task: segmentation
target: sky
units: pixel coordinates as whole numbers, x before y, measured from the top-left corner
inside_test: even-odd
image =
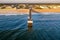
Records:
[[[60,3],[60,0],[0,0],[0,3]]]
[[[60,0],[0,0],[0,3],[60,3]]]

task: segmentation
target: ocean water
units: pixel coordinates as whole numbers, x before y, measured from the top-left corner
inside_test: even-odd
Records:
[[[26,15],[10,15],[8,16],[4,15],[0,15],[0,40],[60,40],[60,14],[51,14],[47,15],[39,14],[33,14],[32,17],[33,23],[32,30],[30,31],[28,31],[28,25],[27,27],[28,23],[27,25],[28,17],[28,15],[24,14]]]

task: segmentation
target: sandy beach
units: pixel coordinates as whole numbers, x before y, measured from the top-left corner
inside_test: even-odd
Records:
[[[12,13],[21,13],[28,14],[29,13],[29,9],[0,9],[0,14],[5,14],[10,13],[14,14]],[[40,12],[60,12],[60,9],[34,9],[35,11]]]

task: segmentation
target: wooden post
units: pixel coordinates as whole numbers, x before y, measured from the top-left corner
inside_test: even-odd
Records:
[[[29,10],[28,22],[28,30],[30,31],[32,28],[33,20],[32,22],[32,17],[31,10],[32,12],[32,7],[30,7]]]

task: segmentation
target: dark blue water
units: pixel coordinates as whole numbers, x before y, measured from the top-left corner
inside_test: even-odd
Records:
[[[60,14],[52,14],[48,15],[38,14],[33,14],[32,16],[33,24],[32,31],[29,32],[28,29],[27,23],[28,17],[27,19],[28,15],[9,15],[11,16],[0,15],[0,40],[60,40]]]

